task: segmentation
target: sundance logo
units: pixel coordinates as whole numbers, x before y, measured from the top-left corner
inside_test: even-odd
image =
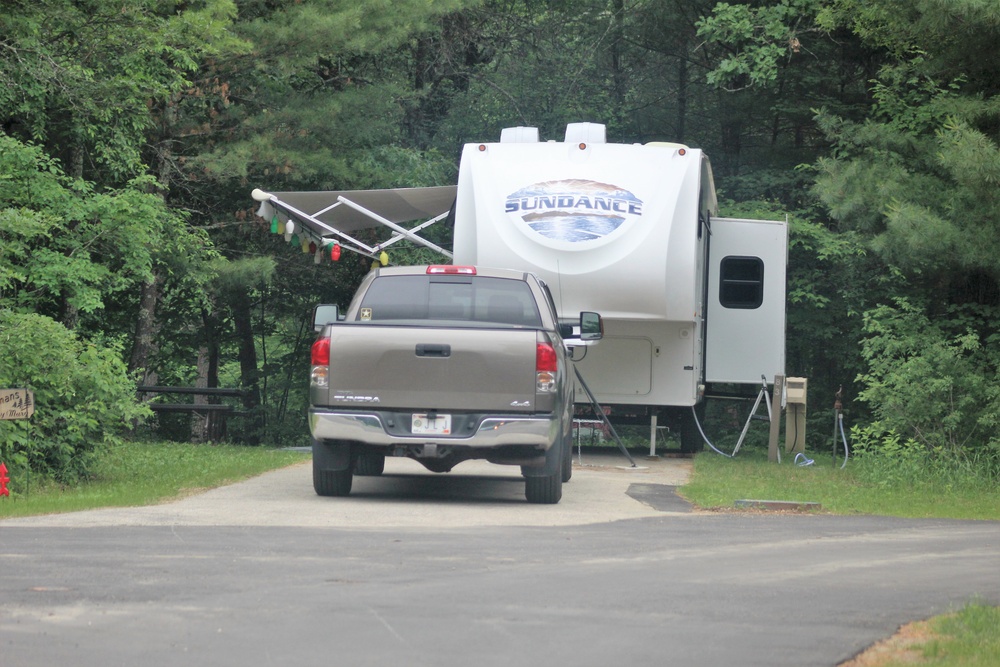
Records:
[[[580,179],[569,179],[534,184],[512,193],[506,198],[505,212],[519,217],[535,232],[549,239],[573,243],[590,241],[602,238],[613,232],[631,217],[641,216],[643,202],[628,190],[613,185]]]

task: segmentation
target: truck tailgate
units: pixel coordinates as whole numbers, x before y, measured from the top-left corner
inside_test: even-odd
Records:
[[[530,412],[535,409],[536,363],[536,331],[532,329],[488,329],[428,328],[346,323],[331,327],[331,349],[329,406],[387,409],[458,411],[463,410],[509,412]]]

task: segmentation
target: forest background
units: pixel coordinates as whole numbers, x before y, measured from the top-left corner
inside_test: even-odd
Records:
[[[355,255],[317,265],[256,217],[249,190],[336,190],[453,184],[463,143],[496,140],[503,126],[536,125],[544,138],[560,138],[567,122],[605,122],[610,142],[677,141],[710,154],[725,216],[791,218],[787,373],[808,377],[816,447],[829,438],[835,392],[841,388],[858,449],[929,460],[969,463],[1000,480],[1000,82],[1000,4],[978,0],[783,0],[719,3],[707,0],[10,0],[0,5],[0,387],[30,387],[37,403],[32,420],[0,421],[0,458],[19,468],[62,479],[81,476],[101,445],[146,432],[177,439],[222,437],[247,444],[307,444],[305,361],[312,338],[310,314],[315,303],[346,303],[371,261]],[[186,415],[152,417],[136,385],[239,387],[247,393],[226,434],[212,433]],[[392,263],[428,261],[419,249],[394,250]]]

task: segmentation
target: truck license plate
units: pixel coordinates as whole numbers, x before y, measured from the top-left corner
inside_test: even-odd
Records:
[[[413,434],[434,435],[448,435],[451,431],[451,415],[445,414],[438,414],[433,418],[429,418],[427,414],[412,414],[411,431]]]

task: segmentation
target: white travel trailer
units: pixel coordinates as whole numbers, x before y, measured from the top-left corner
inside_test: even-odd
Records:
[[[710,162],[701,150],[671,143],[607,144],[603,124],[580,123],[568,125],[564,141],[540,141],[537,128],[516,127],[504,130],[499,143],[474,143],[464,146],[457,187],[326,193],[267,193],[256,189],[253,196],[264,204],[259,214],[300,223],[300,230],[320,243],[331,238],[348,248],[377,259],[387,246],[406,236],[451,257],[454,263],[511,268],[533,272],[547,282],[561,318],[572,319],[582,311],[599,311],[606,322],[604,340],[578,354],[577,368],[599,402],[615,417],[647,423],[654,415],[680,429],[683,450],[698,450],[702,444],[694,423],[694,409],[716,385],[750,385],[757,389],[784,373],[787,226],[785,222],[719,218]],[[454,224],[454,254],[419,237],[420,228],[446,218]],[[387,242],[370,247],[349,236],[354,229],[379,223],[396,232]],[[408,231],[400,223],[424,218],[428,221]]]

